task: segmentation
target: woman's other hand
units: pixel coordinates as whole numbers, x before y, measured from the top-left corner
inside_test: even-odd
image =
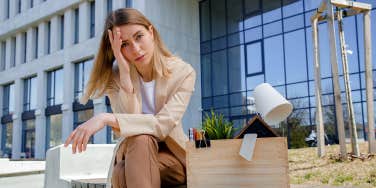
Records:
[[[71,142],[72,144],[72,153],[75,154],[77,149],[79,153],[86,150],[86,147],[90,137],[103,128],[106,124],[106,115],[107,114],[103,113],[93,117],[84,123],[78,126],[69,136],[65,142],[64,146],[67,147]]]

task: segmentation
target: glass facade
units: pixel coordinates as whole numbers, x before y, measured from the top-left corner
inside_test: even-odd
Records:
[[[252,95],[254,87],[263,82],[269,83],[291,102],[294,107],[294,111],[286,121],[274,126],[281,136],[288,136],[290,146],[294,148],[294,136],[300,132],[308,136],[310,130],[315,128],[315,107],[312,37],[310,18],[321,1],[305,0],[277,0],[273,1],[251,0],[201,0],[200,5],[200,41],[202,100],[203,116],[212,109],[218,113],[222,113],[228,120],[233,121],[236,126],[241,127],[250,115],[247,109],[249,99]],[[362,15],[344,18],[346,41],[348,47],[353,53],[348,55],[351,85],[359,138],[364,138],[366,133],[365,126],[367,122],[366,113],[364,67],[364,53]],[[330,60],[328,30],[326,23],[319,23],[319,29],[320,55],[325,127],[327,135],[332,142],[337,141],[332,78]],[[343,102],[345,101],[342,67],[339,67],[342,96]],[[373,66],[376,67],[376,52],[373,50]],[[372,38],[372,45],[376,46],[376,34]],[[376,10],[374,9],[371,16],[376,18]],[[376,26],[372,23],[372,30],[376,32]],[[338,51],[339,61],[341,56]],[[345,120],[349,117],[345,114]]]

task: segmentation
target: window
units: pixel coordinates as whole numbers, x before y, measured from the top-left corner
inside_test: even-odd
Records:
[[[291,83],[301,81],[307,80],[306,59],[305,46],[305,37],[304,30],[299,30],[297,31],[296,31],[285,34],[285,47],[286,77],[287,83]]]
[[[202,41],[206,41],[210,39],[210,7],[209,5],[210,1],[203,1],[201,2],[200,3],[200,40]]]
[[[64,47],[64,15],[61,15],[60,18],[60,49],[63,49]]]
[[[32,77],[24,80],[24,98],[23,109],[24,111],[28,111],[32,110],[36,108],[37,96],[37,87],[36,82],[37,77]]]
[[[63,100],[63,69],[59,69],[47,73],[47,106],[52,106],[60,104],[62,104]]]
[[[17,13],[21,13],[21,0],[18,0],[17,5],[16,3],[17,7]]]
[[[74,44],[77,44],[79,41],[79,10],[77,7],[74,11]]]
[[[11,122],[9,122],[2,125],[2,137],[1,135],[2,140],[1,145],[1,149],[3,153],[1,157],[7,158],[11,158],[12,154],[12,135],[13,123]]]
[[[264,72],[263,55],[263,50],[262,43],[261,41],[257,41],[246,45],[246,55],[247,65],[246,63],[247,69],[247,76],[253,76],[251,75],[261,74]]]
[[[60,113],[61,114],[56,114],[48,116],[47,115],[46,124],[46,149],[62,144],[62,114]]]
[[[22,62],[25,63],[26,63],[26,55],[27,51],[26,53],[27,47],[27,34],[25,31],[22,36]]]
[[[95,1],[91,1],[90,4],[90,38],[94,37],[95,35]]]
[[[16,39],[17,38],[13,37],[11,39],[11,51],[10,55],[11,55],[10,67],[15,67],[16,59],[15,60],[16,56]]]
[[[222,50],[212,54],[212,62],[215,62],[215,66],[213,63],[212,70],[212,76],[213,80],[212,84],[213,90],[213,95],[220,95],[227,94],[228,92],[228,86],[227,61],[227,57],[226,50]]]
[[[77,102],[82,95],[83,95],[87,82],[89,78],[93,63],[93,59],[89,59],[91,60],[88,60],[75,64],[75,85],[74,93],[75,99]]]
[[[35,153],[35,119],[29,119],[23,121],[22,132],[22,151],[25,155],[25,158],[33,158]]]
[[[5,18],[8,19],[9,19],[10,15],[10,0],[6,0],[5,3],[5,8],[6,6],[5,11]]]
[[[3,109],[3,115],[7,115],[15,113],[14,112],[15,103],[14,89],[14,84],[10,84],[3,86],[3,106],[2,111]]]
[[[51,53],[51,21],[48,21],[47,24],[47,29],[46,27],[47,35],[47,41],[46,39],[47,50],[46,50],[48,55],[49,54]]]
[[[112,10],[112,2],[113,4],[112,0],[107,0],[106,8],[107,12],[108,15]]]
[[[127,8],[131,8],[133,5],[133,1],[131,0],[125,0],[125,5]]]
[[[280,85],[285,83],[284,78],[284,60],[283,62],[284,57],[283,44],[282,35],[277,36],[266,39],[264,39],[264,43],[265,63],[265,72],[266,82],[269,83],[274,86],[275,85]]]
[[[38,58],[38,38],[39,28],[37,27],[34,28],[34,34],[33,32],[34,36],[33,35],[34,39],[34,44],[35,48],[34,49],[33,58],[36,59]]]
[[[214,2],[216,3],[211,3],[211,30],[212,38],[216,38],[222,36],[226,34],[226,27],[225,18],[226,20],[225,13],[225,1],[223,0],[218,0]]]
[[[33,8],[34,4],[34,0],[30,0],[30,8]]]
[[[1,43],[0,49],[1,47],[0,51],[1,50],[0,52],[1,54],[0,65],[0,71],[5,70],[6,60],[6,42],[4,41],[2,42]]]

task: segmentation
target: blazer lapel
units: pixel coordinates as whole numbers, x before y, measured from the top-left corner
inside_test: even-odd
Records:
[[[130,65],[130,69],[131,79],[134,89],[134,91],[137,97],[137,104],[139,104],[142,108],[142,99],[140,91],[140,80],[139,80],[140,78],[136,69],[133,65]],[[137,111],[136,113],[138,113]],[[140,113],[142,113],[141,111]]]
[[[159,75],[156,77],[155,84],[155,104],[155,114],[157,114],[162,108],[166,99],[166,93],[167,87],[166,78],[162,77]],[[156,72],[155,74],[157,74]]]

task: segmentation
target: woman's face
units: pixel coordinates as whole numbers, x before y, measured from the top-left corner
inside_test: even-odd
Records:
[[[133,64],[137,67],[142,67],[150,64],[153,55],[154,49],[154,44],[153,29],[151,25],[147,30],[143,25],[131,24],[119,26],[121,35],[122,44],[121,51],[123,55],[129,62]]]

